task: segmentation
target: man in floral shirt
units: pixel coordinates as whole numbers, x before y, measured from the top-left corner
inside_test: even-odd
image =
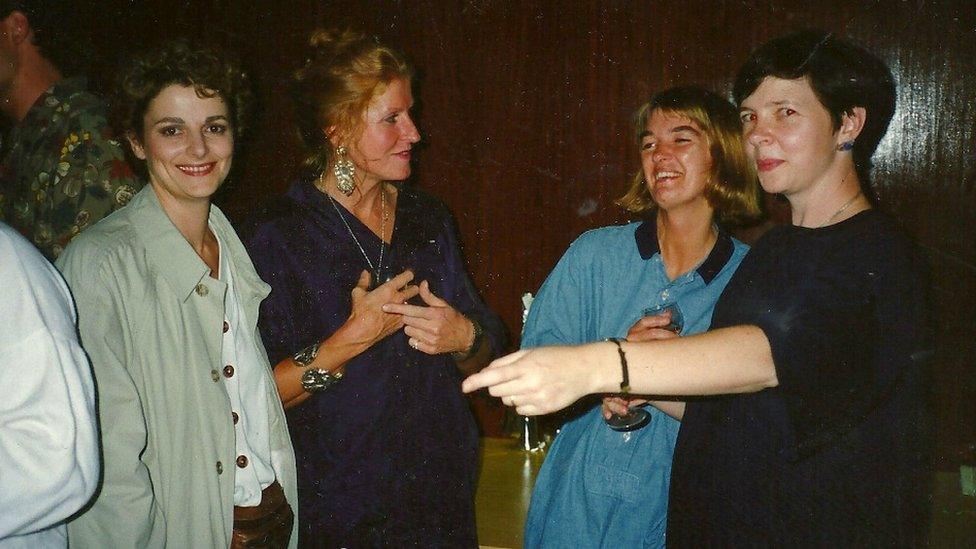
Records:
[[[111,138],[103,102],[85,90],[84,79],[63,77],[51,56],[62,49],[51,43],[58,39],[58,2],[48,0],[0,1],[0,109],[14,124],[0,142],[0,218],[22,233],[52,261],[74,236],[112,211],[126,204],[142,184],[130,171],[119,143]]]

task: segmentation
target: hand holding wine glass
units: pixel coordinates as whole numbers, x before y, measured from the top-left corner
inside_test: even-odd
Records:
[[[642,317],[628,330],[627,341],[631,342],[646,341],[676,337],[682,330],[684,326],[684,320],[682,312],[675,302],[656,305],[645,309]],[[603,410],[604,418],[610,428],[620,431],[629,431],[641,428],[649,422],[651,417],[649,412],[640,406],[648,402],[646,398],[618,395],[604,397]]]

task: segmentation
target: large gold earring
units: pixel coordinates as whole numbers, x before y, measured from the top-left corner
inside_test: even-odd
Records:
[[[346,147],[341,146],[335,149],[336,157],[333,168],[333,172],[336,178],[336,187],[344,196],[350,196],[356,188],[356,183],[354,178],[356,169],[354,163],[346,157],[347,151]]]

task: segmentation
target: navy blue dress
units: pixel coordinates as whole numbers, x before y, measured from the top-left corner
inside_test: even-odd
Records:
[[[410,348],[402,329],[348,362],[344,380],[287,412],[298,463],[300,542],[305,547],[477,547],[474,506],[478,437],[473,415],[460,389],[461,375],[450,355],[429,356]],[[272,364],[333,333],[346,321],[351,309],[350,292],[367,263],[328,198],[306,179],[293,185],[284,197],[269,205],[245,233],[247,246],[259,274],[273,289],[261,306],[260,329]],[[480,322],[495,355],[504,349],[504,329],[500,319],[485,306],[469,281],[458,246],[453,219],[442,203],[410,187],[398,185],[397,209],[391,244],[384,256],[384,278],[412,268],[416,283],[427,279],[432,291],[465,315]],[[375,266],[379,257],[380,239],[340,205],[344,217]]]

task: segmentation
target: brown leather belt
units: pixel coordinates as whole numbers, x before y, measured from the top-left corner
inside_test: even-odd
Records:
[[[277,480],[262,491],[261,503],[254,507],[234,507],[234,525],[232,538],[231,549],[258,548],[275,549],[287,547],[290,537],[294,520],[294,514],[286,499],[282,488]]]

